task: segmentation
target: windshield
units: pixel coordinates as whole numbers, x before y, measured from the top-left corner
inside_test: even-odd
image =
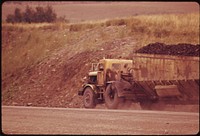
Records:
[[[90,71],[98,71],[98,63],[92,63],[92,66]]]

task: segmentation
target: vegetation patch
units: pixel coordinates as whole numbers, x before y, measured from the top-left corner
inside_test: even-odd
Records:
[[[36,23],[47,22],[51,23],[49,22],[54,22],[57,18],[57,16],[55,12],[52,7],[53,6],[48,6],[44,8],[44,7],[37,6],[35,9],[35,10],[28,6],[27,6],[24,12],[23,11],[22,13],[20,8],[16,8],[14,12],[14,14],[11,14],[7,15],[6,22],[9,23],[19,23],[23,22],[30,23]]]

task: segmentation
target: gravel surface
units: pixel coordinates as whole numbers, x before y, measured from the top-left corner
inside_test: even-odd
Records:
[[[154,111],[150,111],[128,110],[116,110],[94,109],[86,109],[64,108],[55,108],[33,107],[7,106],[2,106],[2,129],[3,133],[8,134],[113,134],[118,135],[116,134],[140,135],[144,134],[153,135],[161,135],[165,134],[174,135],[178,134],[179,135],[197,134],[199,131],[199,113],[181,112]]]

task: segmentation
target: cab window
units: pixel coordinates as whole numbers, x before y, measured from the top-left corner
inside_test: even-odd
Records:
[[[102,71],[104,70],[104,67],[102,63],[100,63],[99,66],[99,70]]]

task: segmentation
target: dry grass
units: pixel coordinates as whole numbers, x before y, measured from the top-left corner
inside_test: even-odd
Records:
[[[115,26],[119,26],[123,25],[127,27],[129,31],[125,32],[123,29],[120,33],[121,37],[129,36],[133,36],[137,38],[138,38],[138,42],[139,42],[143,45],[147,44],[150,42],[155,42],[176,43],[184,42],[187,43],[191,43],[195,44],[200,42],[198,37],[199,33],[199,14],[197,13],[193,13],[191,14],[176,14],[154,15],[145,15],[137,16],[126,18],[118,18],[110,20],[105,20],[103,23],[102,21],[98,22],[77,24],[74,24],[70,26],[70,30],[75,31],[80,31],[94,28],[98,26],[104,27]]]
[[[168,44],[183,43],[191,43],[195,44],[199,43],[199,14],[181,14],[161,15],[140,16],[127,20],[128,27],[130,27],[132,35],[137,37],[138,40],[141,45],[142,46],[152,42],[163,42]]]
[[[95,21],[74,24],[72,23],[63,23],[49,24],[45,23],[41,24],[2,24],[2,68],[3,76],[9,73],[13,73],[18,69],[25,68],[29,67],[40,61],[46,57],[60,48],[64,49],[69,50],[69,55],[87,50],[95,50],[98,45],[107,40],[113,40],[118,38],[133,37],[136,39],[136,43],[138,47],[144,46],[150,43],[155,42],[162,42],[167,44],[186,43],[199,44],[199,13],[194,13],[192,14],[177,14],[155,15],[146,15],[136,16],[125,18],[118,18],[109,20]],[[108,27],[112,27],[113,26],[123,26],[123,28],[115,31],[106,31]],[[88,31],[94,31],[92,35],[88,35]],[[79,41],[80,46],[75,46]],[[97,40],[94,38],[96,36]]]

